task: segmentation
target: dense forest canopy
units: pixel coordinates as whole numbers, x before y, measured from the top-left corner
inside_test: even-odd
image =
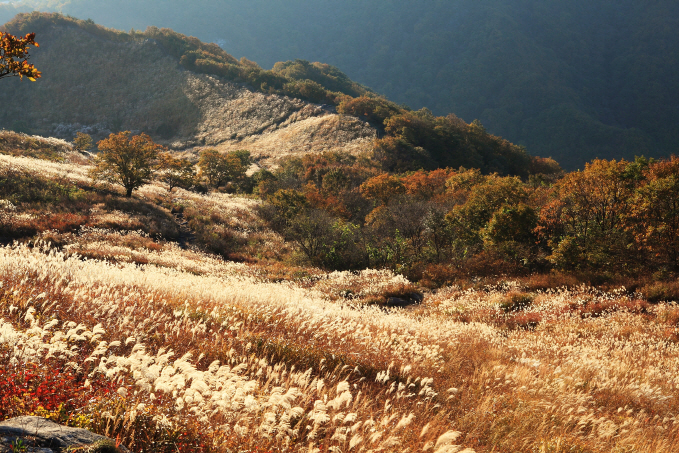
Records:
[[[485,1],[461,0],[428,2],[425,9],[416,2],[397,1],[379,2],[290,0],[285,2],[265,0],[233,1],[197,0],[189,4],[175,0],[63,1],[27,1],[0,5],[0,24],[22,11],[34,9],[57,10],[116,28],[142,30],[153,24],[220,44],[230,54],[247,57],[265,68],[274,67],[274,72],[294,72],[290,63],[273,67],[279,61],[300,59],[325,62],[341,69],[350,77],[395,101],[418,109],[425,106],[438,116],[451,112],[468,122],[478,118],[488,131],[525,146],[531,154],[552,156],[567,169],[582,167],[589,159],[668,155],[679,148],[679,105],[678,54],[679,4],[669,0],[645,2],[598,0],[565,2],[537,0]]]

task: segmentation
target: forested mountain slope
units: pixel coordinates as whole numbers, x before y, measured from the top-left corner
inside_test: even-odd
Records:
[[[399,172],[446,167],[478,168],[485,173],[511,174],[526,177],[530,174],[559,171],[555,161],[531,157],[522,147],[489,133],[477,122],[468,124],[454,115],[436,117],[427,109],[413,111],[393,103],[350,79],[335,67],[326,64],[297,61],[277,63],[272,70],[265,70],[246,58],[236,59],[215,44],[207,44],[165,28],[150,27],[144,32],[122,32],[58,14],[33,12],[18,15],[4,27],[12,34],[38,33],[40,45],[31,61],[43,72],[43,78],[36,84],[12,79],[0,93],[0,127],[72,139],[76,131],[94,134],[96,139],[121,130],[145,132],[175,149],[247,149],[256,158],[279,159],[287,155],[340,150],[354,154],[370,153],[369,157],[385,171]]]
[[[211,147],[223,150],[248,148],[255,158],[280,158],[288,154],[340,150],[362,152],[369,150],[376,136],[376,130],[365,122],[352,117],[339,117],[333,110],[293,97],[259,92],[239,83],[199,71],[186,70],[173,53],[173,43],[180,47],[195,47],[198,52],[216,51],[215,58],[230,62],[228,67],[244,71],[249,70],[248,63],[240,63],[213,44],[213,49],[195,39],[191,40],[170,30],[151,29],[147,34],[130,34],[105,29],[93,23],[46,14],[19,18],[6,26],[11,33],[24,34],[24,27],[38,31],[40,48],[35,51],[32,60],[44,75],[38,83],[17,80],[5,80],[0,96],[0,127],[24,132],[50,134],[71,140],[77,130],[87,132],[100,139],[112,132],[127,130],[146,132],[175,149],[192,149],[196,147]]]
[[[452,0],[421,3],[398,0],[387,2],[362,2],[355,0],[340,2],[248,0],[197,0],[190,3],[176,0],[61,1],[29,0],[0,6],[0,23],[10,19],[17,12],[34,8],[56,10],[82,18],[90,17],[103,25],[126,29],[145,29],[147,25],[166,26],[201,39],[219,43],[228,52],[239,57],[244,55],[265,67],[272,67],[276,61],[302,59],[325,62],[341,68],[352,78],[399,103],[406,103],[416,110],[425,105],[438,115],[452,112],[468,122],[478,117],[488,131],[525,146],[531,154],[552,156],[570,170],[595,157],[608,158],[633,158],[635,154],[666,155],[679,150],[679,81],[674,75],[679,71],[679,3],[669,0],[649,2],[598,0],[589,1],[523,0]]]

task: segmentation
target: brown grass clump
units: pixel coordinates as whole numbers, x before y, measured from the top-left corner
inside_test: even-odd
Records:
[[[552,272],[548,273],[544,273],[531,275],[531,276],[518,279],[529,291],[544,291],[555,288],[574,288],[582,283],[576,276],[558,272]]]
[[[619,311],[624,311],[638,315],[649,313],[649,305],[647,301],[643,300],[631,300],[627,299],[609,300],[586,300],[582,303],[573,303],[570,308],[577,312],[582,318],[594,318],[604,316]]]
[[[362,302],[368,305],[376,305],[382,307],[404,307],[410,305],[418,304],[422,301],[423,297],[422,293],[413,285],[408,283],[397,283],[399,284],[390,285],[384,288],[377,294],[366,297]]]
[[[446,286],[450,286],[461,280],[462,275],[457,268],[449,265],[437,264],[430,264],[425,267],[420,280],[418,284],[430,288],[438,288]]]
[[[521,292],[514,291],[505,295],[502,300],[499,304],[500,307],[505,313],[521,311],[529,307],[532,303],[535,297],[534,295]]]

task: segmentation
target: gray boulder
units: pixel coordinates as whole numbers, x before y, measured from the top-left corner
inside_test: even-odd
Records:
[[[23,416],[6,420],[0,423],[0,453],[13,453],[12,446],[24,446],[18,450],[27,453],[58,453],[76,450],[89,453],[130,453],[128,449],[121,445],[116,449],[115,441],[107,437],[95,434],[85,429],[63,426],[42,417],[28,416]]]

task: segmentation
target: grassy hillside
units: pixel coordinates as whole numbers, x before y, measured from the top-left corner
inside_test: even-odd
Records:
[[[80,129],[101,138],[112,131],[129,130],[143,131],[177,149],[216,147],[222,150],[247,149],[257,158],[275,161],[287,155],[343,150],[356,155],[372,152],[388,172],[461,166],[479,168],[484,172],[529,176],[532,159],[525,149],[489,133],[477,122],[469,124],[453,115],[439,118],[426,109],[414,111],[394,103],[353,82],[333,66],[299,60],[276,64],[272,70],[264,70],[248,59],[237,60],[214,44],[208,44],[164,28],[149,27],[145,32],[123,32],[105,28],[94,23],[49,13],[33,13],[17,16],[4,27],[13,34],[37,32],[41,47],[34,52],[33,61],[45,75],[39,83],[31,84],[11,79],[0,95],[0,100],[6,107],[0,113],[0,126],[17,131],[56,135],[69,139]]]
[[[308,83],[262,70],[245,60],[239,62],[219,48],[165,29],[150,29],[145,33],[127,33],[104,28],[89,21],[80,21],[58,15],[35,14],[19,17],[6,26],[12,33],[21,34],[30,28],[39,32],[41,48],[33,52],[33,60],[41,69],[44,83],[27,84],[19,80],[9,80],[0,95],[4,108],[0,114],[0,127],[20,131],[72,139],[76,131],[84,131],[100,140],[112,131],[129,130],[146,132],[176,149],[189,149],[206,146],[241,149],[246,147],[257,157],[275,159],[287,154],[338,149],[360,152],[369,150],[377,133],[366,123],[355,118],[341,118],[330,111],[303,100],[317,95],[322,97],[344,95],[326,90],[314,81],[315,92],[305,92]],[[305,68],[320,81],[328,73],[327,81],[340,90],[351,85],[342,74],[331,68]],[[269,80],[271,86],[263,88],[255,83],[259,78]],[[298,89],[304,92],[295,97],[284,96]],[[358,88],[346,89],[352,93],[365,93]],[[272,78],[280,82],[275,89]]]
[[[440,116],[451,111],[467,121],[480,119],[490,132],[526,146],[531,154],[551,156],[570,170],[595,157],[632,159],[636,155],[667,155],[679,149],[679,136],[677,132],[679,87],[674,76],[679,69],[678,40],[674,30],[679,28],[678,3],[668,0],[648,4],[643,2],[510,0],[429,2],[426,8],[411,2],[318,2],[306,0],[280,1],[229,1],[199,0],[190,7],[180,1],[113,1],[74,0],[54,2],[32,0],[13,5],[0,5],[0,22],[10,19],[19,9],[50,8],[122,29],[144,29],[150,25],[163,26],[210,41],[219,42],[230,54],[246,57],[267,68],[279,61],[298,59],[327,62],[345,71],[351,78],[369,86],[398,103],[406,103],[415,109],[425,106]]]
[[[423,451],[468,453],[497,451],[570,453],[667,452],[679,449],[677,362],[679,358],[679,310],[675,303],[649,304],[642,293],[620,288],[607,292],[583,285],[563,274],[535,275],[521,279],[462,280],[430,292],[385,269],[327,273],[314,267],[293,267],[294,247],[266,226],[255,198],[216,193],[204,195],[154,184],[142,187],[133,199],[124,199],[115,188],[88,179],[89,158],[72,151],[70,145],[59,140],[4,134],[0,143],[0,225],[4,241],[12,233],[22,242],[0,248],[0,419],[26,414],[40,415],[116,438],[135,452],[194,452]],[[241,253],[241,264],[205,252],[203,238],[183,239],[181,219],[191,219],[191,229],[203,224],[212,237],[229,238],[224,247]],[[417,303],[404,308],[389,308],[389,301],[401,300],[409,294],[418,294]]]

